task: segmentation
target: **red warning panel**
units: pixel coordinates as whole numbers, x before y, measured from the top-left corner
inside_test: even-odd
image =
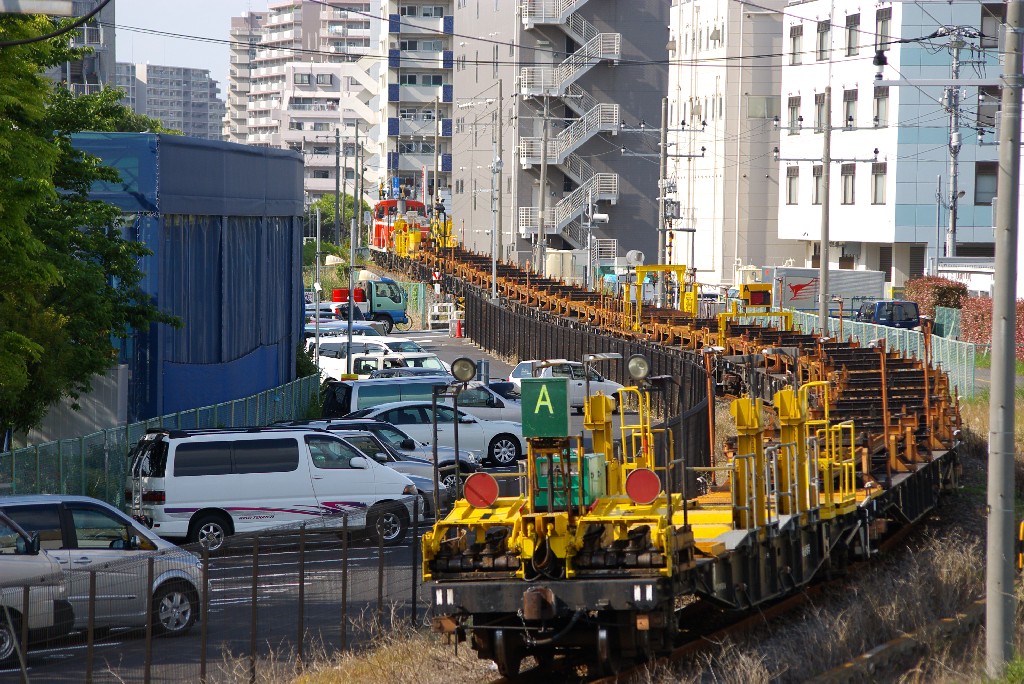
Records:
[[[500,494],[497,480],[490,473],[476,472],[469,476],[464,483],[464,497],[471,506],[478,508],[483,508],[492,506]]]
[[[643,468],[634,470],[626,478],[625,487],[627,496],[635,503],[642,505],[649,505],[656,500],[661,490],[660,478],[650,469]]]

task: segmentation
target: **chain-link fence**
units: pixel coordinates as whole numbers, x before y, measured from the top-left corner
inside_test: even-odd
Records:
[[[924,357],[924,335],[918,331],[845,320],[829,317],[829,334],[841,339],[853,339],[866,346],[872,340],[885,339],[887,348],[898,350],[909,356],[920,359]],[[934,367],[944,371],[948,374],[951,387],[962,397],[969,398],[975,396],[975,345],[957,340],[931,335],[932,363]],[[820,329],[817,315],[793,311],[794,325],[807,333]]]
[[[1,563],[52,559],[61,568],[47,586],[37,579],[0,582],[0,682],[234,682],[271,681],[270,671],[289,681],[301,671],[302,663],[325,663],[343,652],[368,646],[372,640],[403,626],[418,627],[427,616],[429,598],[421,589],[419,542],[428,524],[420,520],[417,507],[409,506],[415,512],[403,539],[386,547],[379,536],[366,529],[366,513],[356,510],[294,526],[266,530],[258,534],[230,537],[213,553],[197,545],[154,550],[154,538],[141,528],[102,529],[77,526],[74,536],[61,538],[47,529],[30,530],[43,538],[39,554],[5,554]],[[33,516],[10,511],[11,517],[32,528]]]
[[[934,324],[934,331],[936,335],[951,339],[959,339],[960,335],[961,314],[961,310],[947,307],[937,306]]]
[[[122,505],[128,452],[149,429],[159,427],[185,429],[268,425],[276,421],[304,418],[319,389],[319,377],[309,376],[243,399],[166,415],[146,421],[101,431],[81,437],[36,445],[0,454],[0,495],[44,493],[85,495],[101,499],[115,505]]]

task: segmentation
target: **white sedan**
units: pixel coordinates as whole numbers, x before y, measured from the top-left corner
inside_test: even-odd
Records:
[[[482,453],[488,461],[497,466],[511,466],[526,452],[521,423],[501,420],[482,420],[459,409],[458,417],[459,448]],[[385,403],[371,408],[361,409],[347,415],[344,419],[369,418],[386,421],[396,426],[418,441],[429,443],[433,442],[433,411],[431,402],[413,401]],[[455,427],[455,410],[449,406],[439,405],[437,411],[438,446],[454,447]]]

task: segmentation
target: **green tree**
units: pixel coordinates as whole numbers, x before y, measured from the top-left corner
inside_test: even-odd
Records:
[[[38,423],[51,404],[89,390],[91,377],[107,371],[115,359],[114,339],[124,336],[130,328],[144,328],[154,321],[174,323],[174,319],[157,311],[142,288],[138,261],[149,252],[142,244],[123,238],[123,217],[117,207],[89,199],[88,192],[96,181],[118,182],[118,174],[95,157],[72,148],[70,134],[82,131],[161,131],[159,122],[133,113],[120,103],[121,93],[115,89],[80,97],[40,75],[47,68],[82,54],[69,47],[70,35],[60,38],[0,49],[0,247],[7,263],[0,271],[0,429],[26,429]],[[28,37],[52,30],[52,22],[38,17],[0,16],[0,40]]]
[[[312,234],[315,230],[316,210],[320,208],[321,220],[321,231],[322,241],[333,239],[334,231],[334,218],[335,194],[331,193],[323,195],[309,205],[307,219],[310,223],[307,234]],[[344,209],[343,214],[346,225],[341,226],[342,236],[346,235],[351,224],[355,202],[355,196],[343,192]],[[372,208],[364,200],[361,204],[363,212],[368,212]]]

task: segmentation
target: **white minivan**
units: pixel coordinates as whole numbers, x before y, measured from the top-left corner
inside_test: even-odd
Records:
[[[419,505],[416,488],[409,478],[368,458],[343,439],[325,431],[294,428],[233,428],[197,430],[151,429],[132,450],[128,485],[131,513],[146,523],[159,537],[184,538],[216,550],[222,546],[227,536],[291,524],[342,525],[343,514],[349,514],[349,528],[376,531],[387,546],[400,543],[406,536],[414,505]]]

